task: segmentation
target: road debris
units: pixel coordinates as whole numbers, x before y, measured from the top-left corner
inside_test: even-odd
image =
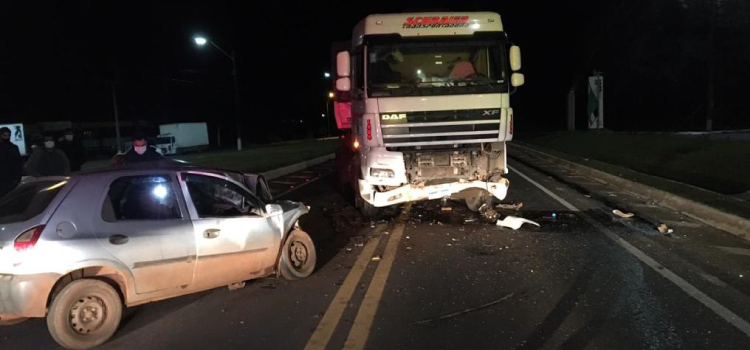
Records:
[[[230,284],[228,285],[228,289],[231,291],[237,290],[242,288],[245,287],[246,283],[243,281],[244,282],[239,282]]]
[[[659,232],[665,235],[670,234],[674,232],[673,229],[669,228],[667,225],[662,223],[657,228]]]
[[[473,312],[498,304],[508,299],[512,298],[514,294],[512,293],[501,298],[493,301],[473,308],[469,308],[439,317],[428,319],[423,320],[415,322],[414,324],[428,324],[437,321],[451,318]]]
[[[371,259],[371,261],[379,261],[381,260],[381,256],[379,255],[375,255],[377,256],[373,256]]]
[[[408,250],[412,250],[412,247],[411,246],[407,246],[406,249]]]
[[[521,203],[513,204],[505,204],[501,203],[495,206],[496,208],[500,209],[509,210],[513,210],[517,211],[521,209],[523,206],[524,205],[522,201]]]
[[[452,211],[452,207],[442,207],[441,210],[444,211]]]
[[[511,216],[507,216],[502,220],[498,220],[496,224],[498,226],[510,228],[514,230],[518,230],[524,223],[535,225],[539,228],[541,226],[537,223],[527,219]]]
[[[623,212],[618,209],[616,209],[612,211],[614,214],[622,218],[631,218],[636,214],[631,213],[627,213]]]

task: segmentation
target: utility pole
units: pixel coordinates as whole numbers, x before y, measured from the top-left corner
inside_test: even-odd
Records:
[[[114,112],[115,125],[116,139],[116,148],[118,153],[122,153],[121,144],[121,137],[119,123],[118,107],[117,103],[116,86],[114,81],[111,81],[112,95],[113,104]]]
[[[716,21],[718,2],[711,1],[711,7],[709,15],[709,23],[707,57],[707,90],[706,113],[706,131],[712,131],[713,127],[715,107],[715,48],[715,37]]]

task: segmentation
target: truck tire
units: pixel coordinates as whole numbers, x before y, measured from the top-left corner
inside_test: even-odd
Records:
[[[382,209],[374,206],[368,202],[363,199],[359,193],[354,193],[355,202],[356,206],[364,217],[370,219],[379,219],[382,214]]]
[[[112,286],[100,280],[88,279],[78,279],[65,286],[55,298],[49,308],[47,319],[48,330],[55,341],[63,347],[70,349],[88,349],[98,346],[110,339],[117,329],[121,319],[123,306],[119,295]]]
[[[491,196],[483,192],[478,195],[469,197],[468,196],[465,200],[468,209],[474,212],[478,212],[481,207],[485,204],[490,205],[492,200]]]
[[[280,272],[283,277],[288,280],[296,280],[310,276],[314,270],[316,265],[316,249],[312,240],[308,234],[301,230],[293,230],[288,236],[282,249],[280,261]]]

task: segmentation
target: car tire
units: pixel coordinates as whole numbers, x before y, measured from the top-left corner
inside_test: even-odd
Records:
[[[121,320],[123,305],[120,297],[113,287],[103,281],[91,279],[81,279],[73,281],[67,285],[56,295],[49,308],[47,319],[48,330],[55,341],[63,347],[70,349],[89,349],[102,344],[111,338],[117,329]]]
[[[293,230],[288,236],[282,249],[280,263],[280,272],[283,277],[288,280],[296,280],[310,276],[314,270],[316,265],[316,248],[311,238],[306,232],[299,230]]]

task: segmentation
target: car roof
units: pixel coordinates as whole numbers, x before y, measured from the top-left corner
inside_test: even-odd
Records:
[[[116,173],[137,173],[141,171],[150,173],[154,171],[167,171],[171,172],[184,171],[202,171],[214,173],[226,173],[241,174],[240,172],[197,165],[181,161],[167,159],[163,160],[121,165],[82,171],[74,173],[70,177],[78,177],[93,176]]]

